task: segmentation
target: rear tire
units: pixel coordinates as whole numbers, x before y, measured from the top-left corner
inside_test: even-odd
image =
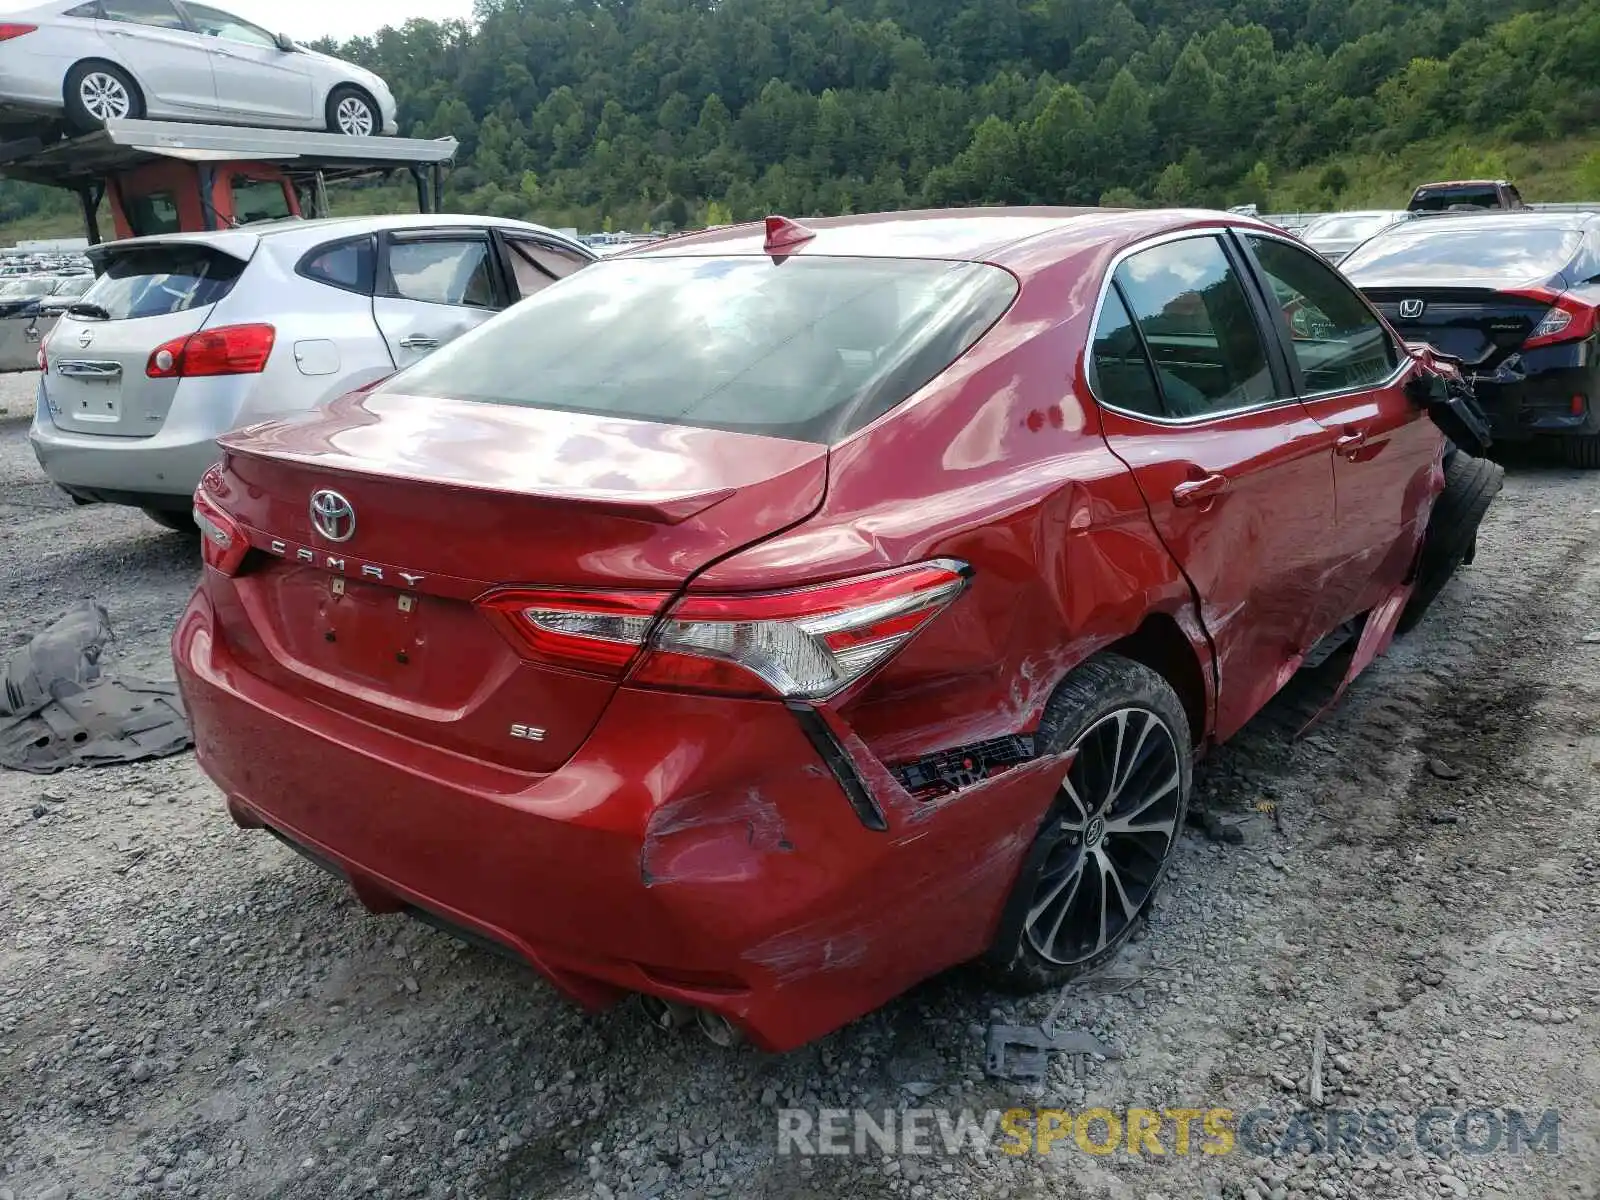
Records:
[[[1600,469],[1600,434],[1578,435],[1566,439],[1562,442],[1565,461],[1571,466],[1586,469]]]
[[[68,125],[80,132],[90,132],[104,127],[108,119],[137,119],[145,116],[145,104],[137,83],[122,69],[104,61],[92,60],[76,64],[67,75],[64,87],[64,102]]]
[[[364,91],[351,85],[345,85],[334,89],[327,102],[326,111],[327,127],[330,132],[351,136],[377,136],[383,133],[382,115],[376,102]]]
[[[1495,463],[1460,452],[1451,457],[1445,467],[1446,484],[1431,513],[1418,564],[1416,585],[1396,628],[1402,634],[1412,631],[1458,569],[1476,557],[1478,528],[1491,503],[1503,486],[1504,469]]]
[[[1145,918],[1182,835],[1191,785],[1192,742],[1183,704],[1165,680],[1148,666],[1105,652],[1072,672],[1050,701],[1039,729],[1039,751],[1047,755],[1079,750],[1027,854],[1003,913],[999,933],[983,964],[992,981],[1010,990],[1029,992],[1055,987],[1095,970],[1114,957]]]
[[[165,509],[146,507],[141,510],[150,520],[168,530],[188,535],[196,534],[198,530],[193,518],[192,510]]]

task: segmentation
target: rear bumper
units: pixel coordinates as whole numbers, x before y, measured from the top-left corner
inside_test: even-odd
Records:
[[[1575,349],[1553,348],[1548,352],[1531,352],[1523,362],[1527,373],[1505,372],[1476,378],[1475,389],[1479,403],[1490,420],[1495,438],[1512,441],[1555,435],[1590,435],[1600,433],[1600,361],[1587,351],[1594,345],[1591,341]]]
[[[221,457],[216,438],[231,428],[257,376],[183,380],[157,433],[147,437],[105,435],[71,430],[58,425],[49,410],[42,381],[29,440],[42,469],[53,482],[82,499],[156,507],[186,508],[204,472]]]
[[[620,690],[579,752],[559,770],[541,777],[514,773],[394,735],[271,686],[242,669],[230,653],[202,588],[179,623],[173,642],[177,671],[193,721],[200,764],[222,789],[238,824],[267,827],[346,877],[364,903],[378,912],[414,909],[513,952],[586,1007],[599,1008],[633,991],[720,1011],[769,1051],[797,1047],[877,1007],[914,983],[986,950],[1020,862],[1068,764],[1061,758],[1038,760],[960,793],[941,807],[918,807],[848,733],[851,753],[889,815],[886,833],[867,829],[793,715],[780,705]]]

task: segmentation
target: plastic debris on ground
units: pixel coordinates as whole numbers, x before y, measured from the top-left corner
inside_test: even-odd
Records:
[[[47,775],[75,766],[92,766],[131,762],[177,754],[192,745],[190,726],[176,684],[110,676],[102,670],[103,655],[114,636],[106,608],[88,600],[77,603],[0,663],[0,767]]]

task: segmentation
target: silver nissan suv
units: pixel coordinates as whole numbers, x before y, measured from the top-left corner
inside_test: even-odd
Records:
[[[593,262],[596,255],[581,243],[538,225],[484,217],[421,215],[281,222],[205,234],[174,234],[107,243],[89,251],[100,277],[51,330],[41,349],[38,403],[29,439],[47,476],[79,501],[135,505],[168,528],[187,528],[194,489],[219,452],[214,439],[238,426],[311,409],[401,369],[504,309]]]

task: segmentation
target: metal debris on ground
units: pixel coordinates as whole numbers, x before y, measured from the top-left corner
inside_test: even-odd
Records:
[[[0,766],[46,775],[77,765],[88,766],[130,762],[179,753],[192,743],[189,724],[175,684],[109,677],[102,672],[102,656],[114,634],[105,608],[91,600],[77,603],[0,664]]]
[[[1023,1083],[1042,1083],[1047,1079],[1050,1054],[1070,1055],[1074,1077],[1080,1081],[1086,1077],[1088,1058],[1093,1057],[1108,1060],[1121,1059],[1121,1053],[1086,1032],[1062,1028],[1065,1007],[1074,994],[1069,986],[1040,1026],[1020,1026],[995,1022],[989,1027],[985,1070],[989,1077]]]

